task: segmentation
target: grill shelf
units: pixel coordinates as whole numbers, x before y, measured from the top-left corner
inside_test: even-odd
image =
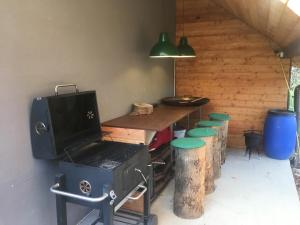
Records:
[[[113,225],[143,225],[143,215],[137,212],[135,212],[128,210],[122,209],[117,212],[114,216],[114,218]],[[80,221],[76,224],[79,225],[101,225],[103,224],[101,218],[99,218],[99,210],[92,210]],[[157,217],[153,215],[150,215],[150,217],[148,225],[158,224],[157,223]]]

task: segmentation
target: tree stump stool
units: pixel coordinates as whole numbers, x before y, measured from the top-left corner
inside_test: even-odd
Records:
[[[204,213],[204,209],[205,185],[205,170],[206,164],[205,157],[206,149],[205,151],[206,146],[204,141],[199,139],[193,138],[180,138],[172,141],[171,144],[175,149],[175,181],[174,204],[173,210],[175,215],[182,218],[189,219],[199,218]]]
[[[199,127],[209,127],[214,129],[217,131],[217,135],[213,137],[213,150],[214,154],[213,161],[213,167],[215,180],[221,176],[221,150],[223,126],[223,122],[218,121],[202,120],[197,123],[198,128]]]
[[[227,142],[228,132],[228,128],[230,117],[228,114],[216,113],[210,113],[209,116],[210,120],[216,121],[220,121],[223,122],[222,140],[221,161],[222,164],[224,164],[226,159],[226,152]]]
[[[189,130],[188,133],[187,133],[189,137],[197,138],[203,140],[206,144],[206,154],[205,152],[206,157],[206,161],[205,182],[205,194],[209,194],[213,192],[215,190],[214,177],[214,165],[213,167],[214,162],[213,157],[214,159],[214,138],[217,134],[216,130],[212,128],[196,128]]]

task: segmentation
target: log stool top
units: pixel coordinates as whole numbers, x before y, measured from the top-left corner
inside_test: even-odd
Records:
[[[229,115],[224,113],[211,113],[210,115],[209,113],[209,118],[214,120],[221,121],[227,121],[231,119]]]
[[[193,138],[186,137],[188,138],[179,138],[172,141],[171,144],[173,147],[186,150],[195,149],[203,147],[205,144],[206,143],[202,140]]]
[[[187,134],[189,135],[187,136],[194,137],[198,137],[196,138],[201,137],[199,138],[204,137],[208,137],[215,136],[217,135],[217,131],[216,130],[211,128],[204,127],[202,128],[196,128],[189,130]]]
[[[223,122],[219,121],[203,120],[199,121],[197,124],[197,126],[202,127],[221,127],[223,126]]]

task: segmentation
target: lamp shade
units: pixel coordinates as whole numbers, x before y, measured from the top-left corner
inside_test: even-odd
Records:
[[[177,57],[178,55],[178,51],[176,47],[176,46],[171,43],[169,38],[168,33],[164,32],[160,33],[158,44],[157,42],[152,48],[149,55],[152,58],[164,58]]]
[[[194,49],[188,44],[188,40],[187,37],[183,36],[180,39],[179,44],[177,48],[178,52],[178,58],[189,58],[196,57],[196,55]]]

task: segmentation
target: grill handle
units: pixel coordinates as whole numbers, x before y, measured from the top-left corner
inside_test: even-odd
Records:
[[[139,200],[137,199],[142,198],[140,197],[144,195],[143,194],[147,191],[147,187],[143,185],[139,184],[141,185],[138,185],[138,187],[143,189],[142,193],[141,191],[140,194],[138,196],[132,197],[133,196],[127,197],[127,198],[131,200]]]
[[[89,202],[96,203],[103,201],[110,196],[108,195],[110,194],[104,193],[102,196],[93,198],[91,197],[87,197],[71,193],[62,191],[57,189],[61,186],[60,185],[58,182],[50,187],[50,191],[55,194],[57,195],[61,195],[67,197],[68,197],[85,201]]]
[[[78,89],[76,84],[63,84],[59,85],[56,85],[55,88],[55,94],[57,97],[58,93],[58,89],[64,87],[74,87],[75,89],[75,93],[78,93]]]

